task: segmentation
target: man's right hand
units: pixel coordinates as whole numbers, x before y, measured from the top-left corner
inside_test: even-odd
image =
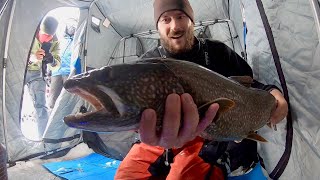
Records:
[[[190,94],[186,93],[180,96],[176,94],[171,94],[167,97],[165,109],[165,114],[163,119],[161,132],[156,132],[156,120],[157,122],[156,112],[152,109],[146,109],[142,114],[139,131],[141,140],[144,143],[155,146],[160,146],[166,148],[177,148],[181,147],[188,142],[192,140],[197,136],[201,134],[212,121],[214,118],[220,106],[217,103],[210,105],[204,117],[200,121],[197,107],[192,98]],[[181,121],[181,111],[183,114],[183,121]]]
[[[44,56],[45,56],[45,51],[42,49],[40,49],[35,53],[37,60],[42,61]]]

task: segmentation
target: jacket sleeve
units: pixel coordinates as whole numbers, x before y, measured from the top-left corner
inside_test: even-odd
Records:
[[[249,75],[250,76],[253,78],[253,73],[251,68],[245,60],[241,57],[234,51],[226,45],[224,45],[225,47],[226,55],[228,55],[228,57],[224,57],[228,59],[228,60],[232,69],[234,69],[237,76]],[[273,89],[277,89],[280,91],[281,91],[277,86],[273,85],[266,85],[256,80],[254,80],[252,86],[254,88],[270,91]]]
[[[36,53],[41,47],[37,39],[35,37],[34,43],[32,45],[31,53],[29,61],[31,61],[33,63],[37,62],[39,60],[37,60],[35,55]]]
[[[269,91],[269,92],[274,89],[278,89],[281,93],[282,92],[281,89],[280,90],[277,86],[273,85],[266,85],[258,81],[254,80],[253,84],[252,85],[253,88],[262,89],[262,90]]]

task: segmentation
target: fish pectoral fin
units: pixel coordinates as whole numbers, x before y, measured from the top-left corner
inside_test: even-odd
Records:
[[[203,110],[207,111],[207,109],[208,109],[210,105],[215,103],[219,104],[219,111],[220,113],[224,113],[228,111],[234,107],[235,106],[235,102],[233,100],[226,98],[220,98],[216,99],[198,107],[198,111]]]
[[[253,83],[253,81],[252,77],[248,76],[232,76],[228,77],[229,79],[234,81],[246,87],[250,88]]]
[[[211,104],[218,103],[219,105],[219,109],[215,117],[213,122],[217,122],[215,121],[224,113],[228,111],[234,107],[235,106],[235,102],[233,100],[226,98],[219,98],[202,105],[198,108],[198,110],[200,117],[204,117],[206,112]]]
[[[258,134],[254,132],[251,132],[251,134],[250,132],[246,138],[252,140],[260,142],[269,142],[267,140]]]

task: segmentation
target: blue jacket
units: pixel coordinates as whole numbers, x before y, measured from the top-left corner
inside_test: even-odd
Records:
[[[59,69],[55,70],[52,71],[52,76],[62,75],[63,76],[68,76],[70,73],[70,67],[72,51],[72,47],[73,37],[67,36],[69,35],[65,35],[63,40],[60,42],[61,46],[60,54],[61,60],[61,65]]]

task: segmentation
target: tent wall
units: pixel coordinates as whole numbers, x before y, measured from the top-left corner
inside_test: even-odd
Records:
[[[292,111],[293,119],[294,134],[291,157],[288,165],[280,179],[318,179],[320,173],[317,169],[319,166],[320,153],[319,135],[320,125],[319,114],[320,110],[319,106],[320,100],[319,94],[320,88],[319,66],[320,62],[319,55],[317,57],[319,43],[316,31],[314,18],[308,1],[291,0],[289,1],[263,1],[264,6],[273,34],[288,88]],[[244,0],[247,21],[248,25],[247,48],[249,62],[253,68],[256,79],[269,84],[275,84],[279,87],[281,87],[275,67],[266,34],[257,9],[255,1]],[[260,132],[269,142],[265,144],[260,144],[260,152],[265,161],[266,167],[269,173],[272,171],[284,151],[286,131],[285,121],[278,125],[278,131],[274,131],[268,128],[264,128]]]
[[[120,36],[124,37],[136,33],[155,29],[153,21],[153,11],[152,7],[153,1],[151,0],[129,1],[124,2],[122,1],[103,0],[99,0],[98,3],[102,10],[105,14],[104,15],[113,23],[113,27],[119,32]]]
[[[236,29],[234,28],[236,28],[233,23],[233,21],[231,21],[229,22],[219,23],[209,26],[211,37],[210,39],[213,39],[218,40],[224,43],[229,46],[229,47],[235,51],[241,56],[242,52],[244,52],[244,47],[242,43],[241,45],[241,39],[240,41],[239,35]]]
[[[90,10],[89,15],[90,15],[88,21],[89,21],[88,26],[88,45],[87,54],[87,66],[94,68],[99,68],[107,64],[108,61],[118,41],[122,38],[115,30],[112,25],[106,27],[102,24],[106,18],[104,14],[102,14],[96,3],[95,3]],[[91,26],[91,16],[93,16],[100,19],[101,20],[100,25],[100,31],[99,33],[93,30]],[[93,48],[90,47],[95,47]]]
[[[242,32],[242,19],[241,12],[239,6],[239,2],[234,3],[222,0],[210,1],[205,1],[200,4],[194,0],[190,0],[190,2],[193,7],[195,14],[195,22],[196,22],[220,19],[226,19],[233,18],[238,21],[240,17],[241,22],[231,21],[229,24],[230,30],[227,23],[211,25],[208,29],[217,39],[222,41],[234,48],[240,55],[243,49]],[[108,29],[115,30],[122,38],[138,33],[145,32],[156,29],[153,17],[153,1],[149,0],[134,2],[126,2],[127,6],[123,6],[124,2],[120,1],[105,1],[97,1],[97,6],[112,23],[113,28],[109,27]],[[91,40],[89,44],[95,43],[97,47],[101,45],[99,43],[104,47],[104,52],[108,55],[104,55],[102,61],[99,60],[101,55],[101,50],[88,50],[88,66],[99,67],[104,66],[107,59],[107,63],[114,49],[115,54],[110,64],[117,64],[134,60],[135,57],[130,57],[122,58],[122,56],[132,55],[136,54],[138,57],[141,52],[133,52],[141,49],[140,42],[142,43],[142,48],[144,52],[154,47],[158,44],[156,40],[146,39],[151,37],[154,38],[159,36],[139,36],[141,41],[138,43],[136,38],[126,40],[125,50],[125,54],[123,53],[124,41],[121,41],[119,45],[114,44],[110,45],[113,41],[114,38],[108,37],[108,40],[99,42],[95,39]],[[235,38],[234,43],[236,45],[232,45],[230,31]],[[94,63],[89,56],[94,54]],[[97,34],[94,30],[91,34]],[[103,63],[95,65],[96,62]],[[101,36],[100,40],[103,40]]]
[[[143,45],[139,38],[130,38],[126,39],[122,39],[122,41],[120,41],[117,47],[116,46],[113,52],[110,60],[109,65],[113,65],[113,64],[126,62],[135,61],[144,53],[143,50]]]
[[[0,92],[0,112],[1,110],[0,117],[0,138],[1,136],[0,142],[4,144],[3,125],[3,116],[2,111],[3,107],[3,103],[2,99],[3,95],[3,90],[2,86],[3,78],[3,69],[2,71],[3,65],[3,61],[5,46],[5,42],[6,41],[2,40],[0,42],[0,69],[1,67],[0,74],[0,85],[1,83]],[[7,35],[7,31],[10,15],[10,11],[12,7],[12,2],[11,2],[5,7],[5,1],[3,1],[0,5],[0,10],[3,10],[0,15],[1,19],[0,20],[1,27],[0,25],[0,39],[5,39]]]
[[[89,12],[89,8],[85,8],[87,9],[80,9],[80,14],[78,26],[74,36],[73,45],[73,50],[71,58],[71,60],[80,59],[81,72],[84,72],[85,70],[85,51],[86,45],[85,47],[87,28],[87,19]],[[70,75],[73,75],[77,73],[76,69],[72,69]]]

